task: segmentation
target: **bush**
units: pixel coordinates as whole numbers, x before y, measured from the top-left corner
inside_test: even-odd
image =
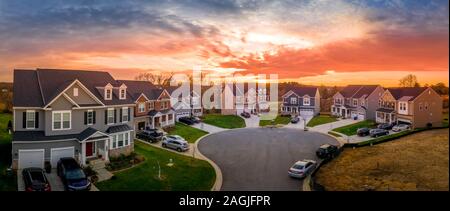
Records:
[[[86,176],[90,177],[88,176],[96,176],[97,174],[97,172],[93,170],[91,166],[88,166],[83,169],[86,175]]]

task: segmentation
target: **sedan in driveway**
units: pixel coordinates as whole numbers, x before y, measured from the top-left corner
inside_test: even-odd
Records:
[[[192,125],[197,122],[194,121],[194,120],[189,117],[180,117],[178,121],[188,125]]]
[[[303,178],[312,173],[316,168],[316,162],[317,161],[304,159],[305,160],[297,161],[288,171],[288,175],[295,178]]]
[[[391,130],[394,126],[394,124],[392,123],[381,123],[383,124],[379,124],[377,127],[378,129]]]
[[[47,178],[42,168],[26,168],[22,170],[22,174],[25,186],[25,191],[29,192],[36,191],[51,191],[51,187]]]
[[[395,126],[392,128],[392,131],[398,132],[406,130],[409,130],[410,129],[410,125],[404,124],[400,124]]]
[[[251,117],[250,113],[246,112],[242,112],[241,115],[242,117],[246,118],[250,118]]]
[[[357,135],[363,137],[369,135],[370,135],[370,129],[368,128],[359,128],[357,131]]]
[[[167,148],[173,149],[178,151],[179,152],[186,151],[189,149],[189,145],[187,141],[183,138],[181,136],[175,135],[171,135],[163,137],[162,147]]]
[[[321,158],[322,159],[329,159],[333,158],[339,154],[339,148],[336,146],[328,144],[324,144],[319,147],[319,148],[316,152],[317,157]]]
[[[299,122],[300,120],[301,119],[297,116],[291,118],[291,123],[295,124]]]
[[[389,134],[389,131],[388,130],[380,129],[374,129],[370,130],[370,136],[373,137],[377,137],[387,135]]]
[[[155,129],[151,130],[145,130],[137,133],[136,136],[137,138],[154,143],[162,139],[163,135],[163,133]]]
[[[72,191],[89,191],[91,187],[91,184],[84,172],[75,159],[67,157],[68,158],[62,158],[58,161],[57,168],[57,172],[63,183],[65,190]]]

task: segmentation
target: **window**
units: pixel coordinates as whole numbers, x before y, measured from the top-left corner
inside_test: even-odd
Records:
[[[365,101],[363,99],[361,102],[361,106],[364,106],[365,105]]]
[[[129,120],[128,111],[128,107],[123,107],[122,110],[122,122],[128,122]]]
[[[112,149],[118,148],[117,147],[117,135],[113,135],[112,138]]]
[[[295,97],[290,99],[292,105],[293,104],[297,104],[297,98]]]
[[[308,97],[304,97],[303,100],[303,105],[310,105],[310,98]]]
[[[26,111],[26,128],[29,129],[35,129],[36,114],[35,111]]]
[[[119,134],[118,137],[118,147],[123,147],[124,145],[124,134]]]
[[[77,97],[79,94],[78,92],[78,88],[74,88],[73,91],[73,96]]]
[[[355,99],[353,101],[353,106],[357,106],[358,105],[358,101],[359,100]]]
[[[115,120],[115,111],[112,107],[111,109],[108,109],[107,112],[107,124],[114,124]]]
[[[53,114],[53,130],[67,130],[71,129],[71,111],[54,111]]]
[[[105,90],[105,100],[111,100],[112,98],[112,88],[106,87]]]
[[[129,144],[129,133],[125,133],[124,135],[125,141],[125,146],[128,146]]]
[[[423,106],[422,103],[419,103],[419,110],[422,111],[423,110]]]
[[[425,110],[428,110],[428,103],[425,103]]]
[[[149,103],[149,110],[153,110],[154,108],[154,102],[152,101],[150,102]]]
[[[122,99],[126,99],[126,89],[122,88],[120,88],[120,94],[119,98]]]
[[[92,125],[94,122],[94,112],[92,110],[88,110],[86,115],[87,119],[86,122],[87,120],[87,125]]]
[[[116,149],[122,147],[129,146],[130,144],[130,133],[128,132],[124,132],[126,133],[120,133],[112,135],[111,144],[111,149]]]
[[[145,103],[139,103],[138,106],[138,112],[142,113],[145,112]]]
[[[182,102],[182,96],[179,96],[178,98],[178,102]]]

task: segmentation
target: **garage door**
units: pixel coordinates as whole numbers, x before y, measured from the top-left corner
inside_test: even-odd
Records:
[[[363,114],[358,114],[357,118],[359,119],[357,120],[364,120],[365,119],[365,115]]]
[[[68,147],[64,148],[52,148],[51,151],[51,164],[54,169],[57,165],[57,161],[58,162],[60,158],[67,157],[74,157],[74,147]]]
[[[30,167],[34,167],[43,168],[44,166],[44,149],[35,149],[31,150],[19,150],[18,167],[20,169],[28,168]]]
[[[177,120],[182,117],[186,117],[190,116],[190,112],[180,112],[176,114],[176,116]]]
[[[300,116],[313,116],[314,115],[314,111],[312,110],[305,110],[301,109],[300,112]]]

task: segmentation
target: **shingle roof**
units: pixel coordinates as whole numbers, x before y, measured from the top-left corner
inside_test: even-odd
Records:
[[[14,142],[29,141],[34,141],[38,142],[41,141],[64,140],[83,141],[87,139],[98,131],[98,130],[95,129],[90,127],[77,134],[62,135],[50,136],[46,136],[44,131],[18,131],[14,132],[13,136],[13,140]],[[95,137],[95,139],[103,138],[107,138],[109,136],[102,136],[98,137]]]
[[[286,89],[286,93],[292,90],[294,93],[300,96],[302,96],[307,95],[311,97],[315,97],[318,89],[317,87],[292,87],[288,89]]]
[[[38,83],[36,71],[30,70],[14,70],[14,78],[13,89],[14,93],[13,98],[13,105],[16,107],[42,107],[43,103],[40,88]]]
[[[388,88],[388,90],[396,100],[403,98],[403,100],[413,101],[411,100],[413,100],[427,89],[427,87],[403,87],[401,88]]]
[[[106,131],[106,133],[110,134],[112,133],[116,133],[128,131],[133,130],[130,126],[126,124],[121,124],[123,125],[118,125],[109,127]]]
[[[395,111],[393,109],[379,108],[375,111],[377,111],[387,113],[391,113]]]
[[[158,87],[147,81],[143,81],[123,80],[118,80],[119,83],[123,83],[127,86],[127,90],[133,98],[134,101],[136,101],[142,93],[150,100],[156,100],[161,94],[164,90],[164,89]]]
[[[341,90],[338,92],[340,93],[346,98],[359,98],[364,97],[364,98],[370,95],[379,85],[350,85],[345,87]]]

